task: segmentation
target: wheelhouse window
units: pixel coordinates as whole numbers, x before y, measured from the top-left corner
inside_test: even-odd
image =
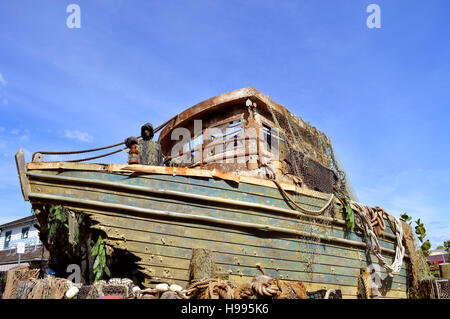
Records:
[[[237,120],[239,121],[231,121],[226,129],[226,132],[225,139],[231,139],[229,138],[235,139],[231,142],[234,148],[242,145],[242,141],[237,141],[237,139],[242,137],[243,135],[244,127],[243,129],[243,124],[241,120]]]
[[[201,134],[191,140],[190,143],[190,147],[191,153],[190,162],[192,163],[197,162],[200,158],[201,160],[201,156],[203,141],[203,134]]]
[[[266,143],[268,147],[268,150],[271,150],[272,148],[272,129],[270,126],[263,124],[263,130],[264,140]]]
[[[244,128],[243,123],[241,119],[237,119],[214,126],[211,127],[206,130],[207,139],[205,144],[206,152],[207,156],[212,156],[220,154],[240,148],[244,146],[242,139],[244,135]]]
[[[263,139],[266,145],[268,151],[269,151],[274,154],[276,154],[281,151],[280,150],[285,148],[289,146],[287,145],[286,144],[286,140],[279,136],[279,130],[268,125],[263,123],[262,126],[263,135]]]

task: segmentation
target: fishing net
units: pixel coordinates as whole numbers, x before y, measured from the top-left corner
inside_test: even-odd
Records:
[[[335,155],[329,139],[327,136],[285,109],[283,114],[279,113],[268,104],[267,107],[284,143],[280,144],[280,152],[281,160],[287,161],[287,173],[300,177],[306,185],[312,189],[327,193],[333,193],[333,186],[354,200],[356,199],[352,190],[346,178],[345,173]]]
[[[123,297],[124,298],[129,298],[131,297],[130,293],[131,293],[127,285],[121,284],[109,284],[105,286],[104,286],[102,290],[104,296],[113,295],[118,295]]]
[[[307,292],[307,295],[309,299],[342,299],[342,294],[341,290],[337,290],[331,289],[329,290],[323,289],[315,291]]]
[[[450,299],[450,281],[447,279],[445,280],[427,279],[421,281],[419,285],[420,294],[420,298],[425,299]]]
[[[332,170],[316,161],[313,160],[306,156],[302,153],[291,149],[290,155],[292,157],[296,156],[296,162],[298,165],[296,169],[292,171],[292,174],[299,172],[302,179],[305,184],[309,187],[315,190],[326,193],[333,193],[333,185],[337,185],[337,176]]]
[[[92,287],[91,285],[83,285],[79,290],[79,291],[77,295],[77,299],[87,299],[88,296]]]
[[[103,286],[107,283],[103,281],[98,281],[92,285],[90,290],[86,298],[87,299],[96,299],[103,296]]]
[[[71,287],[71,282],[66,279],[62,278],[56,278],[52,276],[48,276],[43,279],[36,280],[32,289],[28,294],[26,299],[63,299],[67,290]]]
[[[39,276],[40,269],[31,269],[27,266],[19,266],[8,271],[6,284],[5,289],[3,295],[3,299],[16,299],[17,297],[16,292],[19,282],[24,281],[31,281],[35,279]]]
[[[113,278],[109,279],[108,284],[104,286],[103,291],[105,295],[120,295],[125,298],[129,298],[133,297],[133,290],[134,284],[132,280],[127,278]]]
[[[438,281],[438,288],[439,298],[442,299],[450,299],[450,280],[440,280],[442,281]]]
[[[410,275],[411,273],[410,282],[411,296],[418,296],[419,292],[419,284],[418,286],[419,278],[419,268],[420,262],[419,257],[416,253],[416,250],[414,242],[414,237],[411,226],[401,220],[403,231],[404,231],[403,235],[404,243],[405,241],[405,246],[410,257],[409,270]]]
[[[16,290],[16,299],[27,299],[27,297],[33,289],[36,283],[36,281],[34,280],[32,281],[23,281],[19,282],[17,287]]]

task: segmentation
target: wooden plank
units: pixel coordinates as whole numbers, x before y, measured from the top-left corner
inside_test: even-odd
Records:
[[[108,213],[99,213],[92,216],[95,220],[101,221],[104,225],[108,226],[146,231],[161,235],[169,234],[183,238],[198,238],[200,233],[202,237],[208,238],[220,238],[219,242],[226,243],[239,242],[246,246],[251,254],[251,247],[263,245],[269,249],[264,253],[270,255],[270,249],[280,250],[289,252],[306,252],[303,247],[309,247],[318,251],[322,254],[330,256],[336,255],[343,256],[347,259],[362,261],[365,255],[364,250],[334,245],[327,243],[319,243],[297,238],[269,236],[267,234],[242,232],[238,230],[224,230],[223,228],[206,225],[188,225],[178,222],[164,220],[160,221],[150,220],[145,218],[133,216],[128,217],[126,221],[119,220],[116,215]],[[388,261],[393,260],[393,256],[386,256]],[[375,255],[369,255],[372,259],[376,260]],[[261,236],[265,237],[261,241]]]
[[[359,272],[354,269],[347,269],[343,267],[325,267],[322,265],[313,264],[309,270],[302,269],[291,267],[287,269],[280,269],[283,265],[279,261],[275,261],[271,267],[263,267],[264,274],[269,275],[275,278],[293,279],[303,278],[299,280],[310,280],[314,282],[315,276],[331,276],[340,280],[346,280],[341,283],[346,284],[356,285]],[[219,272],[231,273],[238,273],[249,274],[253,276],[261,274],[261,271],[254,265],[263,263],[256,263],[251,266],[246,265],[243,260],[236,257],[230,256],[229,261],[222,262],[224,259],[222,253],[215,253],[217,267]],[[150,254],[133,253],[143,260],[137,264],[148,267],[161,266],[172,268],[188,269],[189,265],[189,260]],[[390,283],[392,289],[401,289],[406,290],[406,277],[395,276],[393,282],[385,276],[383,279],[379,273],[380,282]],[[239,260],[232,264],[233,260],[232,258]],[[301,262],[296,267],[303,266]],[[248,257],[249,260],[257,258]]]
[[[315,274],[308,275],[286,271],[283,276],[279,275],[274,272],[268,272],[267,275],[275,278],[279,278],[283,280],[311,282],[329,287],[330,284],[342,286],[340,287],[347,286],[355,288],[357,284],[357,278],[353,278],[350,280],[346,280],[341,275],[341,277],[324,274]],[[157,281],[172,280],[186,280],[188,277],[188,269],[177,268],[173,267],[168,267],[157,265],[148,265],[145,270],[144,273]],[[252,278],[258,274],[243,268],[230,267],[234,271],[230,274],[244,278]],[[406,291],[406,286],[394,283],[392,285],[392,290],[397,291]]]
[[[217,246],[210,245],[205,247],[214,251],[218,265],[224,268],[220,271],[227,271],[236,267],[240,269],[244,268],[255,275],[260,273],[258,265],[267,272],[276,273],[277,277],[282,274],[288,272],[293,272],[304,273],[301,275],[321,274],[330,275],[338,277],[343,276],[351,277],[353,279],[359,275],[359,268],[321,264],[316,259],[317,256],[310,260],[300,259],[296,261],[288,261],[281,258],[274,257],[269,259],[256,256],[247,256],[234,254],[232,250],[227,247],[218,251]],[[184,267],[188,269],[189,263],[189,259],[178,255],[173,256],[177,251],[179,246],[174,246],[173,241],[171,237],[166,237],[163,242],[167,242],[167,246],[160,246],[155,248],[157,238],[140,246],[128,239],[126,241],[126,248],[140,258],[142,264],[164,264],[165,266]],[[405,285],[407,280],[403,270],[403,274],[395,275],[392,282]],[[382,280],[386,280],[387,276],[385,272],[379,266],[379,275]],[[201,246],[190,246],[188,244],[181,248],[187,249]],[[205,244],[199,239],[200,245]],[[256,248],[255,251],[260,253],[260,250]]]
[[[168,182],[165,176],[141,176],[142,179],[151,180],[156,179],[157,183],[166,182],[172,183],[174,184],[179,183],[182,185],[178,187],[174,186],[178,189],[182,188],[188,185],[192,187],[193,185],[198,186],[205,187],[212,190],[216,189],[221,192],[225,191],[223,196],[243,200],[259,202],[260,200],[264,203],[279,207],[290,208],[277,188],[267,191],[264,188],[260,187],[256,189],[251,185],[240,184],[238,190],[234,188],[229,188],[229,184],[223,183],[210,185],[210,182],[202,179],[192,179],[184,178],[184,180],[180,179],[172,179]],[[313,195],[304,193],[306,194],[291,194],[291,196],[298,204],[305,205],[305,208],[314,209],[321,208],[328,199],[329,194],[323,194],[327,196],[319,198],[313,196]],[[395,233],[391,230],[389,222],[384,218],[386,226],[385,232],[391,235],[395,235]],[[345,224],[345,217],[342,211],[334,216]],[[194,188],[194,192],[201,192],[200,188]],[[324,215],[331,217],[330,213],[327,210]],[[254,197],[240,197],[247,195],[257,195]],[[232,192],[232,195],[226,196],[227,192]],[[276,201],[270,201],[267,199],[272,199]]]
[[[279,207],[290,212],[295,212],[286,203],[278,191],[278,197],[274,198],[266,193],[257,195],[248,193],[240,187],[238,191],[232,188],[223,192],[221,187],[217,188],[211,186],[211,183],[203,185],[200,188],[192,186],[197,183],[197,179],[193,180],[188,180],[189,183],[181,183],[172,178],[169,181],[156,179],[151,179],[143,177],[133,178],[126,176],[114,176],[89,172],[64,172],[59,175],[66,175],[73,178],[73,174],[82,174],[83,177],[90,179],[94,176],[94,180],[101,180],[113,182],[125,182],[131,185],[147,187],[155,189],[159,188],[163,181],[165,190],[184,191],[187,187],[191,193],[196,194],[207,193],[214,197],[223,197],[227,198],[238,199],[245,203],[258,203],[267,204],[271,207]],[[298,198],[297,202],[310,209],[316,209],[322,207],[325,201],[321,200],[313,199],[304,196]],[[338,213],[334,222],[343,225],[345,224],[342,213]],[[388,225],[386,230],[387,236],[394,236]],[[328,211],[324,215],[324,217],[333,220]],[[386,220],[386,225],[390,224]],[[262,190],[262,187],[257,188]],[[92,176],[89,175],[96,174]]]
[[[258,256],[258,252],[261,253],[261,249],[256,249],[253,256],[238,254],[223,249],[217,252],[217,256],[216,260],[218,264],[227,265],[240,265],[251,268],[258,269],[259,266],[263,269],[272,269],[278,271],[282,270],[297,269],[305,272],[324,273],[337,274],[357,277],[360,272],[360,268],[368,266],[366,262],[350,260],[343,257],[316,255],[310,260],[306,260],[302,257],[297,260],[289,260],[278,258],[270,258],[263,256]],[[177,263],[188,265],[190,260],[189,254],[191,249],[186,247],[172,246],[168,246],[153,242],[151,243],[143,243],[127,239],[127,248],[146,263],[156,261],[161,262],[164,260],[171,260],[175,258]],[[394,276],[394,282],[402,283],[406,283],[406,272],[403,268],[400,273]]]
[[[303,231],[311,234],[318,233],[339,238],[345,238],[363,244],[363,238],[358,236],[354,233],[346,233],[340,229],[317,224],[306,223],[294,218],[276,216],[272,214],[259,212],[254,212],[250,210],[245,211],[241,210],[201,205],[190,205],[185,202],[176,200],[162,200],[154,197],[142,196],[127,193],[111,192],[107,193],[101,192],[97,189],[78,187],[65,188],[51,184],[39,182],[32,184],[34,190],[40,188],[43,193],[74,197],[74,191],[79,198],[95,200],[100,198],[104,201],[108,200],[109,202],[129,205],[133,207],[151,207],[154,209],[163,211],[170,207],[174,211],[191,214],[195,213],[196,216],[206,216],[219,218],[223,218],[227,220],[232,220],[249,222],[255,224],[261,224],[288,229]],[[390,241],[380,239],[380,243],[381,247],[392,250],[395,249],[395,245]]]
[[[151,166],[147,165],[135,165],[131,166],[126,164],[102,164],[82,163],[60,162],[44,162],[34,163],[32,162],[27,164],[27,170],[45,170],[59,168],[71,170],[90,171],[126,172],[135,172],[149,174],[167,175],[176,176],[176,175],[194,177],[212,177],[212,170],[198,169],[192,169],[176,167]],[[236,175],[231,177],[232,174],[222,175],[217,172],[216,178],[219,178],[219,175],[226,176],[233,180],[238,180],[244,183],[273,188],[277,187],[269,180],[252,177],[242,176]],[[296,184],[280,183],[284,189],[292,191],[300,191],[306,194],[312,194],[316,196],[324,196],[319,192],[318,192],[304,188],[300,189]]]
[[[278,200],[278,206],[289,208],[286,204],[286,202],[277,189],[269,189],[265,187],[256,187],[251,185],[241,184],[237,187],[233,187],[224,181],[211,179],[191,178],[175,176],[150,175],[130,176],[127,174],[112,174],[97,172],[64,171],[60,172],[52,171],[37,171],[36,173],[47,175],[57,175],[63,177],[83,178],[95,181],[104,181],[117,183],[121,183],[139,186],[143,186],[148,188],[159,189],[163,183],[165,189],[178,191],[185,190],[188,186],[193,192],[193,194],[214,194],[220,197],[233,198],[237,196],[246,202],[275,204],[265,200],[269,198]],[[324,198],[302,194],[299,194],[298,201],[302,200],[307,204],[319,207],[329,199],[329,196]]]
[[[171,219],[181,219],[190,224],[214,224],[223,226],[227,228],[244,228],[249,232],[259,232],[263,231],[276,235],[280,234],[310,238],[318,239],[333,242],[337,242],[349,246],[365,246],[365,244],[340,238],[325,236],[318,234],[308,233],[293,229],[289,229],[263,224],[255,224],[247,222],[237,221],[232,221],[215,217],[194,215],[169,211],[150,209],[139,207],[134,207],[130,205],[113,203],[107,201],[91,200],[80,197],[54,195],[46,193],[33,192],[28,195],[38,201],[53,202],[62,203],[66,206],[76,210],[92,210],[92,208],[116,211],[125,211],[129,214],[142,214],[158,220]],[[394,251],[383,248],[382,250],[394,253]]]
[[[312,252],[319,256],[318,258],[322,258],[320,252],[312,250],[308,250],[308,243],[301,249],[305,252],[287,252],[279,248],[287,246],[281,242],[280,246],[273,249],[268,249],[264,247],[250,246],[241,243],[245,241],[229,239],[232,242],[224,242],[221,234],[207,233],[203,231],[190,233],[191,229],[186,229],[180,230],[185,233],[177,236],[170,236],[174,227],[167,228],[161,227],[161,223],[158,223],[160,228],[160,233],[154,233],[150,230],[143,231],[126,229],[118,227],[107,227],[101,226],[100,228],[108,232],[112,238],[125,238],[127,242],[127,248],[130,249],[133,244],[131,241],[139,241],[147,243],[162,243],[178,247],[204,247],[207,245],[217,251],[235,253],[233,254],[263,256],[270,257],[276,259],[290,260],[294,261],[309,260],[309,257]],[[337,257],[347,259],[348,251],[344,251],[336,257],[328,255],[323,257],[322,262],[329,265],[332,262],[326,260],[334,257],[334,263]],[[359,263],[356,270],[359,271],[359,267],[365,266],[362,260],[355,260],[354,263]],[[261,240],[259,245],[265,245],[265,240]],[[406,275],[404,266],[402,270],[403,275]],[[345,259],[339,262],[345,264]],[[95,216],[94,219],[99,220]],[[184,258],[188,258],[187,254]],[[319,262],[315,259],[314,262]],[[352,263],[348,260],[347,263]]]
[[[208,239],[215,238],[220,238],[219,242],[222,244],[237,242],[242,243],[241,247],[247,254],[252,255],[252,247],[265,246],[262,255],[267,256],[276,256],[282,252],[285,256],[290,256],[291,260],[297,260],[300,258],[299,253],[311,253],[304,248],[308,248],[327,256],[343,256],[347,259],[352,259],[358,262],[363,261],[364,251],[355,249],[344,248],[333,245],[321,243],[315,243],[297,239],[287,239],[266,237],[262,240],[253,234],[241,233],[234,231],[225,231],[221,228],[208,226],[198,227],[189,227],[175,222],[161,221],[156,222],[137,217],[130,217],[125,221],[115,220],[114,215],[98,215],[96,214],[91,217],[102,222],[105,226],[122,227],[139,230],[144,230],[147,232],[152,232],[157,236],[172,235],[176,236],[181,240],[194,240],[200,235]],[[117,230],[118,233],[125,234],[126,230]],[[371,255],[372,260],[376,260],[375,256]],[[392,255],[388,260],[392,261]],[[121,226],[117,224],[122,224],[127,226]]]
[[[22,148],[15,154],[15,158],[16,166],[20,182],[22,194],[25,201],[28,201],[29,199],[28,195],[30,191],[30,185],[27,178],[25,174],[26,172],[25,160],[24,155],[23,149]]]
[[[264,269],[269,268],[277,270],[292,269],[296,268],[310,272],[323,272],[328,271],[332,273],[337,271],[346,275],[358,276],[361,267],[368,267],[368,263],[364,261],[351,260],[344,257],[334,256],[327,256],[320,254],[315,254],[313,258],[305,261],[301,252],[299,252],[300,257],[296,260],[292,260],[268,256],[259,256],[263,248],[254,250],[254,256],[243,255],[227,249],[215,252],[221,253],[217,258],[218,263],[227,264],[240,264],[255,268],[258,264]],[[189,260],[191,248],[171,245],[171,246],[155,243],[146,243],[138,242],[128,239],[126,244],[128,249],[145,260],[163,257],[171,257],[182,258]],[[404,282],[406,275],[406,271],[403,267],[399,274],[394,275],[394,281]],[[346,268],[340,271],[338,270]]]

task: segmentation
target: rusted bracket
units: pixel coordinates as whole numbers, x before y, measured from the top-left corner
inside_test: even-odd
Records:
[[[25,201],[26,201],[30,200],[28,196],[30,192],[30,185],[26,176],[26,168],[24,155],[22,147],[15,155],[15,159],[21,187],[21,190]]]

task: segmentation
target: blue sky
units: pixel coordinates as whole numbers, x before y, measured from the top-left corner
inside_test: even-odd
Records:
[[[111,145],[131,135],[139,135],[140,124],[150,121],[156,126],[190,106],[210,97],[239,88],[253,86],[330,136],[336,152],[346,171],[360,202],[384,207],[393,216],[405,212],[424,221],[434,248],[450,238],[450,170],[449,166],[450,124],[450,2],[445,0],[371,1],[360,0],[256,1],[146,1],[93,0],[84,1],[16,1],[0,2],[0,223],[30,215],[30,205],[22,199],[13,156],[20,147],[24,148],[27,161],[31,161],[31,153],[40,150],[71,150]],[[81,7],[81,29],[68,29],[66,7],[73,2]],[[381,7],[381,29],[368,29],[366,7],[373,2]],[[104,161],[124,163],[126,158],[123,153]]]

